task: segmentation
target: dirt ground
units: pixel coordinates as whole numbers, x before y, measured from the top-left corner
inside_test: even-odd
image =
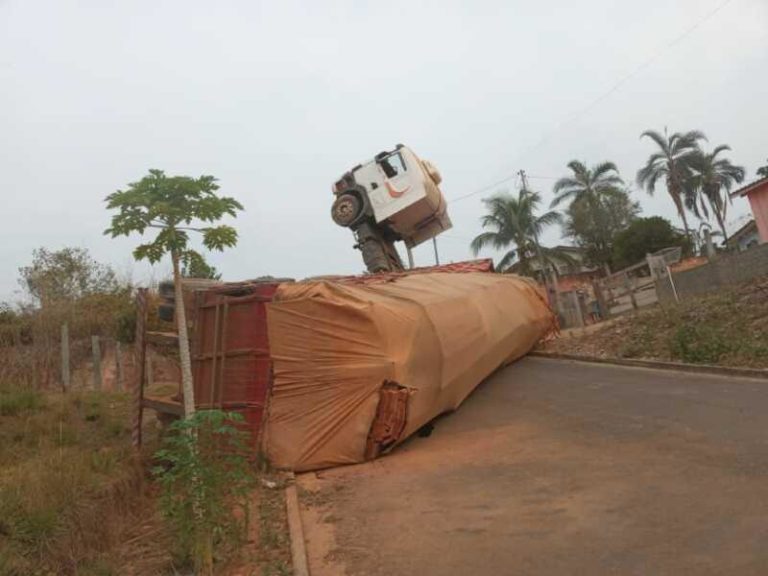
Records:
[[[768,383],[759,381],[577,363],[529,357],[491,377],[455,413],[439,420],[431,436],[411,440],[376,462],[301,475],[298,480],[312,576],[496,574],[503,575],[623,574],[653,575],[768,574],[768,455],[764,423],[768,405]]]

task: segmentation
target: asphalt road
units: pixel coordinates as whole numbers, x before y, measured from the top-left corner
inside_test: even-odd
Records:
[[[415,438],[376,462],[301,475],[298,483],[312,575],[587,575],[768,574],[768,381],[587,364],[539,358],[527,358],[499,372],[478,388],[458,411],[439,420],[430,438]]]

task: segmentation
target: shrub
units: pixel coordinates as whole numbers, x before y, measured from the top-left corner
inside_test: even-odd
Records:
[[[225,541],[238,543],[246,532],[249,518],[248,496],[254,485],[254,476],[246,455],[243,433],[235,425],[243,420],[240,415],[216,410],[203,410],[186,419],[180,420],[171,425],[169,433],[164,440],[164,447],[155,454],[161,464],[153,470],[162,487],[161,510],[171,522],[175,530],[180,560],[194,563],[197,574],[212,574],[214,551]],[[240,514],[234,513],[239,508]]]
[[[675,331],[671,339],[670,348],[673,356],[685,362],[709,364],[717,364],[723,356],[732,351],[732,346],[727,338],[720,332],[705,325],[698,325],[684,324]]]

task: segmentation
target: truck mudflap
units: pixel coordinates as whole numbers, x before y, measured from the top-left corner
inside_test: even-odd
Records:
[[[379,400],[375,416],[367,440],[365,452],[365,461],[374,459],[390,450],[402,436],[406,426],[410,393],[408,389],[394,382],[385,382],[382,386],[379,393]]]

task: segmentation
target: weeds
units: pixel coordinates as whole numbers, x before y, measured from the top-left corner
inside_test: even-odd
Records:
[[[684,301],[677,305],[659,306],[615,319],[603,328],[580,337],[564,338],[554,341],[548,347],[557,351],[606,357],[644,358],[729,366],[768,367],[768,278],[762,278],[731,290]]]
[[[182,563],[193,563],[198,574],[212,574],[215,553],[226,544],[239,546],[248,530],[250,493],[255,483],[255,476],[246,457],[244,434],[235,425],[243,419],[239,414],[226,413],[219,410],[201,410],[191,417],[173,423],[164,441],[164,447],[154,455],[162,463],[153,470],[162,487],[161,510],[173,525],[178,547],[178,556]]]
[[[722,357],[732,351],[733,342],[723,337],[722,333],[715,328],[704,325],[698,325],[684,324],[676,329],[671,338],[670,349],[673,357],[689,363],[718,364]]]
[[[25,413],[36,411],[43,407],[43,401],[40,393],[31,389],[15,389],[17,390],[0,391],[0,416],[14,416]]]
[[[146,514],[144,475],[138,456],[131,447],[127,424],[130,411],[130,399],[125,395],[102,393],[43,394],[5,388],[2,392],[5,408],[0,423],[0,573],[4,576],[49,575],[132,574],[125,568],[108,571],[107,567],[122,565],[114,557],[119,551],[123,536],[130,532],[137,518]]]

